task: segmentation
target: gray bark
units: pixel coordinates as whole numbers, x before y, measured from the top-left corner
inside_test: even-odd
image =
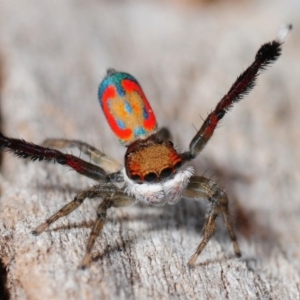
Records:
[[[112,67],[133,74],[141,83],[161,126],[168,126],[172,131],[175,143],[181,149],[186,149],[197,128],[240,73],[251,63],[260,45],[275,38],[281,22],[292,22],[296,26],[284,47],[282,58],[258,78],[258,83],[253,92],[230,111],[201,155],[191,163],[199,174],[210,176],[225,188],[231,200],[231,207],[243,256],[240,260],[234,257],[231,243],[221,219],[215,235],[199,258],[194,269],[187,268],[187,261],[199,242],[206,206],[192,201],[181,201],[176,205],[159,208],[141,205],[109,211],[108,220],[93,250],[93,262],[87,271],[78,269],[84,254],[85,246],[99,200],[88,200],[72,214],[54,224],[48,231],[36,237],[29,232],[70,200],[79,191],[91,186],[93,182],[58,165],[26,162],[4,153],[1,166],[0,253],[3,297],[14,299],[286,299],[300,299],[299,259],[300,229],[299,206],[300,201],[299,84],[300,73],[299,44],[300,8],[298,4],[285,4],[281,1],[244,3],[216,4],[212,6],[172,6],[168,3],[130,1],[109,3],[104,1],[11,1],[0,3],[0,52],[3,65],[3,85],[1,93],[2,132],[40,144],[45,138],[56,137],[82,140],[99,148],[121,161],[125,150],[116,140],[105,121],[97,100],[97,87],[107,68]],[[72,150],[73,154],[80,155],[78,151]]]

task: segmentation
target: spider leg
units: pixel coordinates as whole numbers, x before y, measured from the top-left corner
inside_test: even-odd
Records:
[[[31,143],[24,141],[24,140],[5,137],[1,132],[0,135],[0,151],[8,151],[19,157],[24,159],[29,158],[34,161],[36,160],[43,161],[41,160],[56,162],[59,164],[69,166],[77,172],[85,176],[93,179],[102,181],[107,179],[107,176],[104,170],[100,167],[92,164],[72,155],[66,154],[54,149],[44,147]]]
[[[260,47],[256,54],[254,62],[238,77],[226,95],[219,102],[214,110],[210,113],[197,133],[192,140],[189,146],[189,151],[181,154],[183,160],[188,161],[195,158],[202,150],[213,134],[218,123],[235,103],[242,99],[246,95],[254,88],[258,75],[270,65],[276,61],[281,54],[281,47],[288,32],[292,28],[291,24],[280,30],[276,40],[265,44]]]
[[[92,198],[99,197],[99,186],[101,185],[96,185],[89,189],[81,192],[76,195],[73,200],[64,206],[58,211],[49,218],[43,223],[38,226],[33,232],[32,230],[32,234],[37,235],[41,233],[53,223],[59,219],[60,218],[68,215],[80,206],[86,198]]]
[[[120,170],[121,166],[117,161],[103,153],[103,152],[88,144],[87,143],[76,140],[58,139],[46,139],[42,144],[42,146],[47,147],[55,148],[59,149],[64,148],[71,148],[75,147],[90,157],[92,161],[100,166],[108,173],[116,172],[116,171]]]
[[[195,263],[198,257],[209,241],[213,235],[215,231],[216,225],[216,219],[220,212],[222,214],[224,222],[226,226],[232,242],[235,254],[238,257],[242,256],[240,250],[230,216],[229,212],[228,203],[228,198],[224,190],[221,189],[216,183],[209,179],[204,177],[197,176],[193,176],[190,181],[183,195],[184,197],[188,198],[192,198],[196,200],[200,200],[202,198],[206,198],[211,203],[205,217],[205,222],[202,233],[203,237],[195,252],[190,259],[188,263],[189,266],[193,266]]]
[[[86,250],[81,266],[82,269],[84,269],[90,264],[91,260],[91,251],[95,243],[96,239],[99,235],[103,227],[106,220],[107,210],[112,207],[122,207],[127,206],[133,204],[136,200],[120,191],[117,192],[117,193],[112,196],[105,198],[101,204],[99,206],[97,210],[97,218],[95,222],[91,232],[89,238],[86,248]]]
[[[120,189],[109,183],[100,184],[93,187],[76,195],[73,200],[64,206],[58,211],[49,218],[43,223],[38,226],[32,233],[35,235],[39,235],[41,233],[53,223],[60,218],[68,215],[81,205],[86,198],[102,198],[104,199],[99,206],[97,210],[97,218],[95,223],[93,227],[86,247],[86,251],[81,267],[84,268],[88,266],[90,262],[91,258],[91,251],[94,245],[95,241],[99,234],[102,229],[106,219],[106,213],[109,208],[114,207],[122,207],[127,206],[133,204],[136,200],[133,198],[124,194],[124,191]]]
[[[97,218],[91,231],[88,242],[86,246],[86,250],[81,266],[82,269],[86,268],[90,263],[91,261],[91,251],[95,243],[96,239],[99,235],[103,227],[106,220],[107,210],[112,206],[112,202],[108,199],[104,199],[104,200],[99,206],[97,210]]]

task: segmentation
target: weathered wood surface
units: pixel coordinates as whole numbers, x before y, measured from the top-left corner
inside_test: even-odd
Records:
[[[188,269],[186,263],[200,240],[200,233],[206,206],[189,201],[182,201],[176,205],[159,208],[139,205],[109,212],[108,221],[93,251],[94,259],[90,268],[84,271],[78,269],[85,250],[85,244],[94,218],[98,201],[88,199],[82,207],[68,217],[54,224],[49,230],[37,237],[29,232],[71,199],[77,191],[94,183],[59,166],[42,163],[27,163],[8,154],[3,155],[1,169],[0,252],[5,290],[1,297],[13,299],[277,299],[300,299],[300,146],[299,142],[300,106],[300,54],[300,8],[298,3],[290,4],[276,1],[194,7],[134,1],[125,2],[77,1],[50,1],[2,1],[0,5],[0,50],[5,69],[1,103],[2,129],[6,134],[39,143],[46,137],[60,137],[84,140],[104,150],[121,161],[124,150],[117,142],[105,121],[97,101],[97,87],[108,66],[132,73],[139,79],[162,125],[171,127],[176,145],[185,150],[201,121],[227,90],[241,71],[251,62],[258,47],[276,36],[278,26],[284,22],[293,22],[295,28],[284,48],[281,59],[259,78],[257,87],[248,97],[231,110],[200,157],[193,162],[198,174],[206,174],[219,181],[229,194],[243,256],[240,260],[234,257],[231,244],[221,221],[214,237],[200,257],[195,269]]]

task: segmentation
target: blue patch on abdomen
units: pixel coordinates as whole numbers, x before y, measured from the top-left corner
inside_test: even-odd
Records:
[[[128,101],[125,101],[125,111],[129,113],[130,115],[133,111],[133,109],[131,105]]]
[[[122,129],[126,129],[126,126],[124,122],[119,119],[116,119],[116,121],[118,125],[119,128]]]
[[[143,136],[146,135],[146,132],[144,128],[140,127],[136,128],[134,130],[134,136],[137,137]]]

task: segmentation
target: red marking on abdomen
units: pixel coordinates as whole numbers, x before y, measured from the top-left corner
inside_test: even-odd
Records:
[[[109,105],[109,102],[114,100],[112,99],[117,96],[116,88],[112,85],[107,87],[102,97],[103,111],[111,128],[116,135],[118,137],[123,140],[125,140],[129,139],[132,135],[132,130],[128,128],[124,129],[120,128],[115,117],[111,112]]]
[[[148,117],[147,119],[144,119],[143,125],[144,129],[148,131],[149,133],[155,130],[157,126],[157,123],[155,115],[143,91],[140,86],[136,82],[126,79],[122,81],[122,85],[126,92],[136,91],[140,96],[146,111],[147,111]]]

